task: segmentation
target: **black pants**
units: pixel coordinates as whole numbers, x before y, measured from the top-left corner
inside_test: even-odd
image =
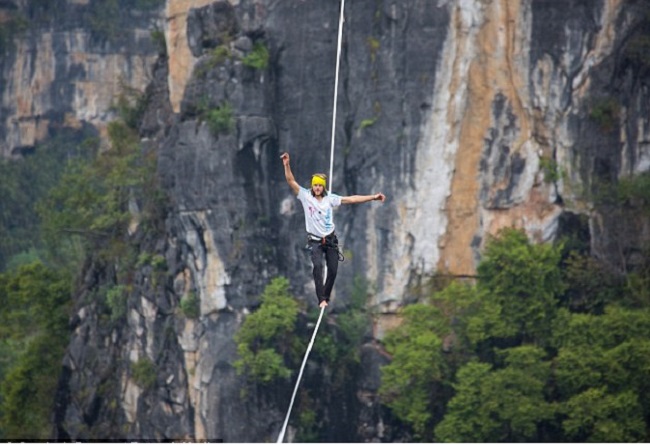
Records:
[[[330,296],[333,288],[337,273],[339,259],[338,254],[338,248],[334,245],[324,245],[318,241],[310,241],[311,254],[311,258],[313,265],[313,276],[315,284],[316,292],[319,303],[323,300],[329,302]],[[327,267],[327,277],[323,285],[323,259],[325,256]]]

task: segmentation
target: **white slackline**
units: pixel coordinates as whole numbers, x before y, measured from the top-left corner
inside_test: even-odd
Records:
[[[281,430],[280,434],[276,443],[283,443],[284,437],[295,398],[308,357],[313,345],[324,311],[325,307],[322,307],[320,313],[317,324],[316,324],[311,340],[309,344],[301,366],[298,378],[291,398],[290,405]]]
[[[338,33],[337,54],[336,60],[335,83],[334,92],[332,121],[331,140],[330,161],[329,184],[329,191],[331,194],[333,179],[334,156],[335,142],[335,134],[337,110],[337,98],[339,78],[340,57],[344,16],[345,0],[341,0],[341,4]]]

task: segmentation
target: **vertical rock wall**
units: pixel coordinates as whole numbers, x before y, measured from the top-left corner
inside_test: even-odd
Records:
[[[18,0],[8,0],[0,5],[0,14],[4,13],[7,32],[4,36],[5,54],[0,64],[3,79],[0,90],[0,155],[4,157],[18,156],[24,151],[28,152],[61,129],[68,128],[74,130],[86,125],[95,127],[103,135],[105,124],[116,116],[110,109],[119,94],[129,87],[142,92],[151,79],[151,67],[157,56],[157,50],[151,39],[151,32],[159,18],[159,11],[154,9],[119,8],[118,2],[99,2],[55,0],[34,3]],[[114,10],[105,5],[118,5]],[[114,17],[105,16],[116,12]]]

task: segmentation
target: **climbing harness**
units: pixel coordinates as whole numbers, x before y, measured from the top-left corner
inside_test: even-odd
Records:
[[[305,247],[305,250],[311,251],[316,243],[324,249],[335,249],[337,252],[339,262],[343,262],[345,259],[343,254],[340,249],[338,239],[334,233],[331,234],[325,237],[319,237],[308,232],[307,239],[307,243]]]
[[[335,131],[337,108],[337,102],[339,75],[340,59],[343,26],[344,18],[345,0],[341,0],[338,33],[336,64],[334,94],[331,139],[330,166],[329,183],[329,192],[331,193],[333,178],[334,153],[335,141]],[[325,307],[321,307],[320,314],[311,339],[305,354],[294,389],[289,406],[281,431],[276,443],[283,443],[284,437],[297,391],[302,377],[303,371],[316,336],[324,313]],[[339,261],[343,261],[343,255],[338,250]]]

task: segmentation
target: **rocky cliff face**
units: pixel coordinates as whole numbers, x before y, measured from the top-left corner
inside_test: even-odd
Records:
[[[110,107],[118,95],[128,87],[142,89],[150,81],[151,67],[158,54],[151,38],[151,31],[156,25],[161,26],[161,13],[143,1],[141,7],[122,8],[117,0],[102,2],[53,0],[46,2],[31,2],[27,0],[7,0],[0,3],[0,19],[4,28],[1,47],[4,52],[0,65],[2,76],[0,107],[0,153],[6,157],[32,151],[36,145],[64,130],[77,130],[89,125],[102,134],[107,121],[114,117]]]
[[[304,246],[302,211],[284,180],[279,154],[289,150],[297,179],[304,184],[314,171],[328,171],[339,1],[331,0],[276,2],[265,0],[169,0],[162,6],[120,16],[120,40],[97,40],[82,18],[102,2],[58,1],[64,20],[47,22],[17,37],[2,64],[2,153],[14,156],[62,126],[90,125],[100,132],[112,115],[106,111],[122,77],[132,87],[148,87],[152,97],[140,131],[148,144],[158,149],[161,180],[172,201],[164,236],[141,241],[167,259],[168,275],[162,286],[151,267],[139,269],[126,325],[104,328],[86,295],[111,276],[97,263],[86,271],[57,406],[57,436],[63,438],[186,439],[248,442],[276,440],[292,387],[240,398],[241,381],[232,368],[237,355],[232,337],[272,276],[289,276],[296,297],[310,307],[316,303]],[[343,195],[385,192],[388,202],[344,207],[337,212],[337,229],[347,260],[340,266],[333,311],[345,309],[354,276],[365,276],[373,285],[371,304],[379,314],[373,333],[379,339],[392,323],[393,310],[413,296],[411,288],[435,273],[473,275],[486,237],[505,226],[523,227],[535,240],[547,241],[570,229],[589,232],[592,251],[624,269],[650,230],[647,220],[621,219],[593,207],[591,197],[599,182],[647,171],[650,166],[648,64],[632,44],[647,38],[647,2],[616,0],[549,2],[527,0],[382,0],[347,2],[336,129],[333,190]],[[350,382],[346,397],[319,390],[329,441],[397,440],[400,433],[386,426],[386,415],[376,400],[377,367],[386,359],[370,341],[362,352],[363,374]],[[215,134],[206,121],[203,110],[229,105],[237,122],[232,131]],[[146,391],[133,381],[130,364],[146,357],[156,364],[157,386]],[[159,57],[145,30],[159,18],[164,24],[167,56]],[[241,63],[256,44],[263,44],[270,53],[269,67],[259,70]],[[179,300],[192,292],[200,298],[201,317],[193,321],[179,315]],[[3,1],[0,7],[8,16],[31,11],[28,2]],[[318,371],[312,369],[306,384],[319,389]],[[218,47],[228,47],[229,57],[217,58]]]

